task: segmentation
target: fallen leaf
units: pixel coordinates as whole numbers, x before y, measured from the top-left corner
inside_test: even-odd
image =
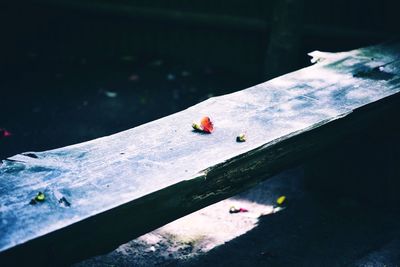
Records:
[[[203,117],[201,121],[200,125],[202,128],[204,132],[210,133],[212,132],[214,128],[213,129],[213,124],[210,118],[208,117]]]

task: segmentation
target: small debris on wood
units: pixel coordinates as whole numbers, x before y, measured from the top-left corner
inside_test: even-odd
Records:
[[[276,201],[278,205],[282,205],[285,201],[286,200],[286,196],[281,196],[276,200],[278,201]]]
[[[67,207],[71,206],[71,204],[63,195],[63,197],[59,199],[59,203]]]
[[[45,196],[44,193],[40,192],[39,191],[35,198],[35,200],[39,202],[43,202],[45,200]]]
[[[232,206],[231,208],[230,206],[229,213],[233,214],[234,213],[248,212],[248,210],[244,208],[237,208],[234,206]]]
[[[38,202],[42,202],[45,201],[45,197],[44,193],[40,192],[38,192],[36,196],[34,197],[36,198],[30,199],[32,200],[28,203],[31,205],[34,205],[38,203]]]
[[[203,131],[200,125],[194,122],[192,124],[192,128],[197,131]]]
[[[236,138],[236,142],[245,142],[247,138],[245,134],[243,133],[239,134]]]
[[[197,131],[205,133],[210,133],[212,132],[214,128],[213,129],[213,124],[210,118],[208,117],[203,117],[201,120],[200,124],[193,122],[192,126],[195,131]]]

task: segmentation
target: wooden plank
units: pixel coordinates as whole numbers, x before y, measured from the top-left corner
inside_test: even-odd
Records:
[[[236,93],[210,99],[183,111],[120,133],[79,144],[49,151],[23,153],[3,161],[0,167],[0,261],[4,267],[12,263],[62,265],[111,250],[120,244],[191,212],[240,192],[288,167],[303,161],[312,155],[328,149],[350,135],[367,130],[370,123],[398,110],[400,98],[400,80],[399,43],[393,43],[336,54],[316,52],[312,53],[317,64]],[[211,134],[200,134],[192,131],[191,123],[205,115],[211,116],[215,124],[215,131]],[[46,194],[45,202],[30,206],[30,201],[40,191]],[[248,141],[240,144],[235,141],[237,134],[247,132]]]

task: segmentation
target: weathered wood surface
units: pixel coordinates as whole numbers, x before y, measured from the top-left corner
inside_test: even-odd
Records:
[[[317,64],[236,93],[210,99],[181,112],[114,135],[71,146],[43,152],[33,152],[20,154],[3,161],[0,168],[0,262],[2,266],[20,261],[32,264],[54,264],[67,263],[110,250],[122,243],[189,213],[239,192],[258,182],[331,146],[350,135],[367,130],[370,122],[379,120],[388,114],[398,111],[400,84],[400,44],[393,43],[341,53],[329,53],[313,52],[314,59],[320,59]],[[191,123],[205,115],[210,116],[216,125],[213,134],[200,134],[192,131]],[[35,205],[29,205],[30,200],[40,191],[45,192],[46,200]],[[241,132],[247,132],[248,142],[238,143],[234,139]],[[71,205],[58,201],[64,197]]]

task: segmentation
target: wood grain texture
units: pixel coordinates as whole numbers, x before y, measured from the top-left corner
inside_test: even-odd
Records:
[[[340,53],[311,52],[317,64],[235,93],[210,99],[183,111],[120,133],[83,143],[48,151],[23,153],[3,161],[0,168],[0,261],[2,266],[18,261],[33,264],[66,264],[110,250],[125,242],[175,219],[244,190],[262,180],[317,153],[324,152],[348,136],[365,132],[370,123],[398,110],[400,85],[400,46],[397,42]],[[211,134],[200,134],[192,131],[191,123],[206,115],[214,121],[215,131]],[[47,199],[42,203],[29,205],[30,200],[40,191],[44,192]],[[249,141],[242,143],[235,142],[236,136],[245,131]],[[70,205],[66,205],[62,198],[66,199]]]

